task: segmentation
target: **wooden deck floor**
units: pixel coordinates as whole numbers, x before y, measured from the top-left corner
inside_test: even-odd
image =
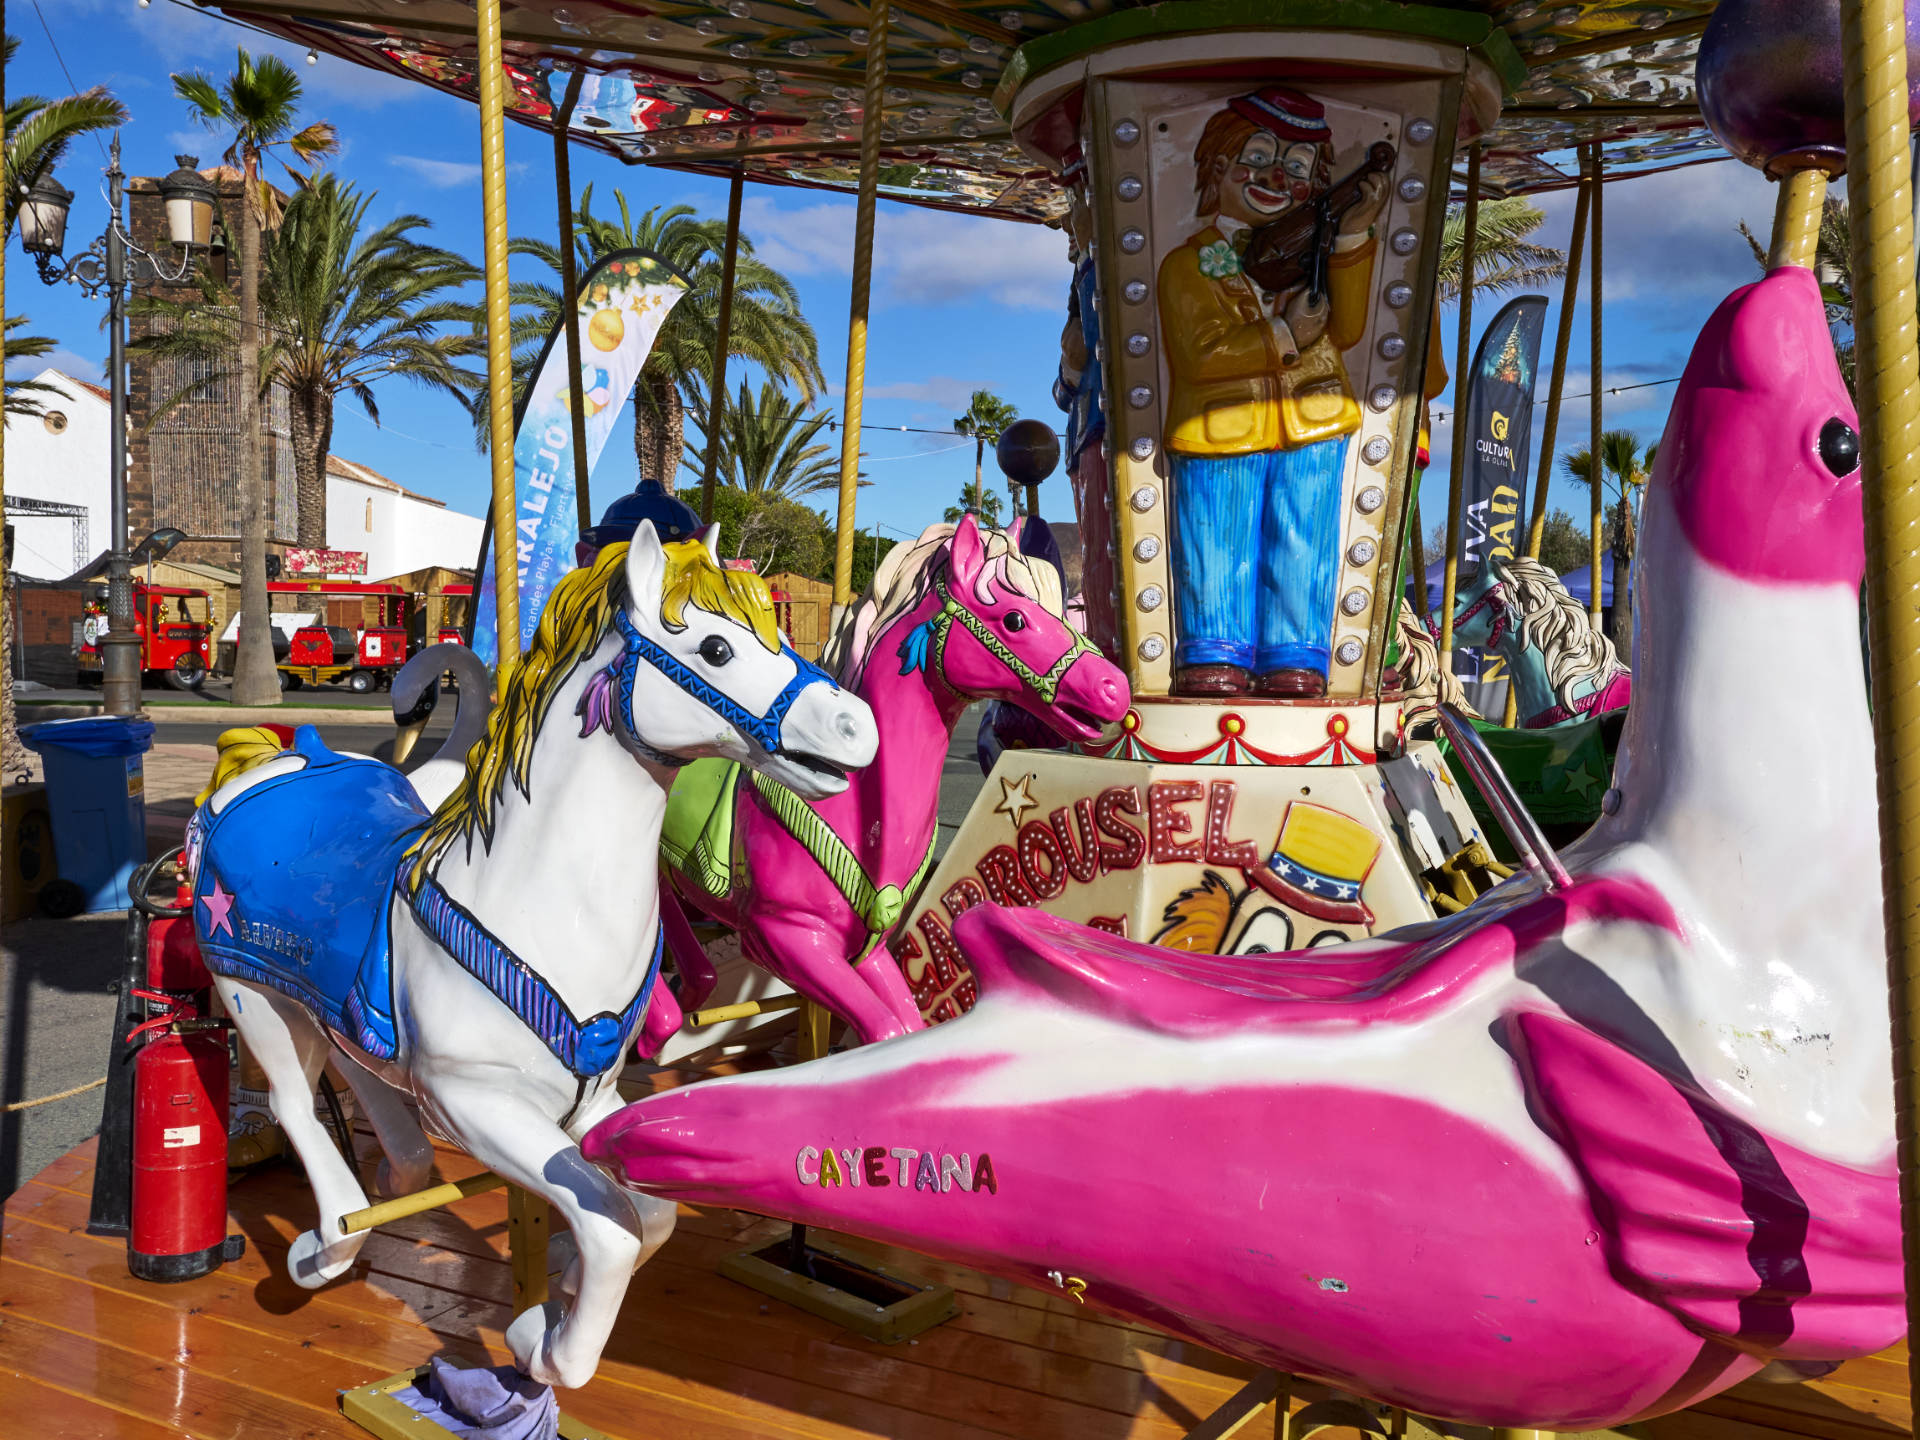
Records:
[[[249,1246],[244,1259],[197,1283],[154,1287],[127,1275],[122,1243],[85,1234],[93,1142],[53,1165],[6,1202],[0,1250],[0,1435],[36,1440],[100,1437],[250,1440],[364,1436],[338,1413],[339,1392],[442,1354],[472,1363],[501,1362],[509,1295],[504,1194],[495,1192],[387,1228],[371,1237],[353,1274],[316,1294],[296,1289],[283,1273],[288,1242],[312,1221],[312,1200],[296,1170],[277,1166],[236,1183],[229,1203]],[[883,1247],[864,1247],[910,1272],[955,1286],[962,1315],[904,1346],[875,1345],[718,1277],[721,1256],[780,1227],[735,1212],[684,1210],[675,1238],[637,1277],[595,1383],[566,1397],[567,1410],[619,1440],[745,1440],[749,1437],[1072,1440],[1176,1440],[1253,1373],[1245,1364],[1138,1327],[1090,1315],[1070,1302]],[[1817,1386],[1743,1386],[1700,1409],[1633,1429],[1650,1440],[1773,1440],[1788,1435],[1864,1440],[1912,1433],[1903,1356],[1892,1354],[1854,1363]],[[470,1172],[470,1161],[447,1152],[440,1167],[448,1179]]]

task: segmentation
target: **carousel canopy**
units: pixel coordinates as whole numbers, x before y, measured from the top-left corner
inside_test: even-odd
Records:
[[[509,115],[548,131],[563,120],[573,138],[631,161],[715,173],[739,164],[759,182],[851,190],[857,181],[868,11],[843,0],[528,0],[502,0]],[[1693,89],[1693,57],[1713,0],[1436,0],[1518,62],[1502,68],[1511,91],[1501,120],[1484,145],[1482,190],[1498,194],[1542,191],[1572,184],[1573,147],[1599,141],[1610,176],[1665,169],[1723,154],[1701,121]],[[994,102],[996,88],[1022,45],[1129,6],[1109,0],[892,0],[880,193],[897,200],[1030,221],[1052,221],[1065,211],[1065,193],[1014,143]],[[476,96],[473,0],[193,0],[260,31],[470,98]],[[1217,28],[1231,11],[1252,24],[1364,25],[1398,8],[1386,0],[1166,0],[1161,16],[1192,8],[1197,29]]]

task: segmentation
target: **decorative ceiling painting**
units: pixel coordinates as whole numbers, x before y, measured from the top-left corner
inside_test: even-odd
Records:
[[[581,80],[566,124],[572,137],[634,162],[716,173],[739,163],[755,181],[849,191],[855,188],[864,88],[867,8],[835,0],[502,0],[509,114],[548,131],[564,112],[574,74]],[[1693,90],[1693,60],[1713,0],[1585,0],[1557,5],[1536,0],[1438,0],[1440,8],[1485,13],[1513,42],[1527,70],[1485,148],[1481,181],[1488,194],[1527,193],[1573,184],[1576,146],[1600,142],[1609,176],[1656,171],[1716,158],[1722,153],[1701,122]],[[991,96],[1014,51],[1024,42],[1126,6],[1097,0],[893,0],[880,192],[901,201],[1028,221],[1055,221],[1064,210],[1064,193],[1012,140]],[[272,35],[474,98],[473,0],[192,0]],[[1314,7],[1337,17],[1343,0],[1318,0]],[[1350,0],[1358,8],[1378,10],[1380,0]]]

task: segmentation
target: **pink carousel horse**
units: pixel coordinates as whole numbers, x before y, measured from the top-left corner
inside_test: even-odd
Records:
[[[1454,918],[1384,938],[1281,956],[1204,957],[1151,948],[1029,911],[976,907],[954,925],[982,991],[972,1012],[930,1031],[777,1072],[715,1081],[641,1101],[595,1127],[582,1150],[649,1195],[737,1207],[902,1244],[1081,1299],[1206,1344],[1451,1422],[1574,1430],[1610,1426],[1684,1407],[1768,1366],[1806,1374],[1885,1347],[1905,1329],[1872,747],[1856,637],[1863,522],[1854,408],[1837,370],[1817,285],[1806,269],[1782,269],[1728,299],[1703,331],[1676,397],[1648,495],[1638,585],[1637,687],[1605,816],[1564,858],[1568,878],[1518,877]],[[1762,706],[1738,698],[1786,654],[1797,667],[1794,695]]]
[[[845,687],[867,700],[880,727],[879,757],[839,796],[812,802],[728,762],[695,762],[674,784],[662,847],[682,898],[740,933],[746,956],[845,1019],[865,1043],[922,1028],[920,1013],[884,937],[931,866],[941,774],[954,727],[969,704],[980,698],[1008,700],[1071,739],[1093,739],[1130,704],[1127,678],[1064,620],[1058,570],[1021,555],[1004,532],[980,529],[970,515],[956,526],[939,524],[889,553],[878,570],[871,593],[840,627],[825,659]],[[678,1025],[680,1005],[662,988],[641,1042],[656,1049]],[[675,956],[699,966],[699,948],[677,913],[666,917]],[[691,1009],[709,984],[695,968],[680,1000]]]

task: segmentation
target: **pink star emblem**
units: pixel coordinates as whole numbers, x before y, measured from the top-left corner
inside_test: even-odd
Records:
[[[216,875],[211,893],[200,897],[200,903],[206,906],[208,913],[207,934],[223,931],[232,938],[233,932],[229,918],[229,913],[234,903],[234,897],[223,890],[220,880]]]

